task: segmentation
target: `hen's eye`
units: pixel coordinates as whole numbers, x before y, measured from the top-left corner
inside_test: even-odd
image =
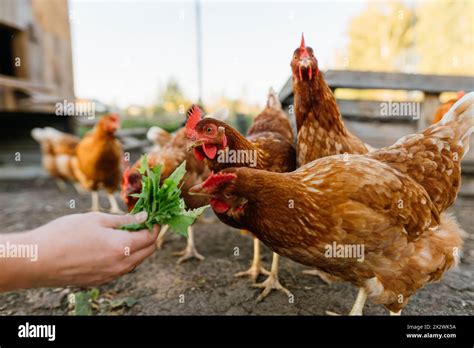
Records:
[[[211,133],[212,132],[212,128],[210,127],[208,127],[206,131],[208,132],[206,133]]]
[[[224,195],[226,198],[230,198],[233,196],[229,193],[224,193]]]

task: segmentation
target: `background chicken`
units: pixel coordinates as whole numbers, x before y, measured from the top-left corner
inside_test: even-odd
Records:
[[[161,171],[161,181],[165,180],[185,159],[186,161],[186,174],[183,180],[182,192],[182,196],[188,208],[195,209],[208,204],[208,200],[206,197],[190,196],[187,190],[194,185],[203,181],[209,174],[207,167],[201,162],[195,159],[194,155],[187,148],[186,130],[183,127],[170,137],[172,137],[170,141],[161,148],[154,148],[148,155],[148,163],[150,168],[159,164],[162,166]],[[128,196],[131,194],[141,192],[141,176],[138,172],[140,164],[138,160],[131,168],[125,171],[122,181],[122,197],[127,205],[129,212],[136,203],[136,198]],[[175,254],[182,256],[178,260],[178,264],[192,258],[203,260],[203,256],[197,252],[194,242],[193,229],[191,225],[188,230],[188,238],[186,248],[181,252]],[[167,228],[167,226],[161,229],[157,243],[159,248],[162,245]]]
[[[42,156],[42,165],[45,171],[54,178],[59,188],[63,191],[66,187],[64,181],[71,181],[78,192],[82,192],[82,190],[78,184],[71,167],[71,160],[75,155],[76,147],[80,140],[80,138],[70,134],[62,132],[50,127],[43,128],[34,128],[31,133],[32,137],[40,144]]]
[[[391,161],[384,163],[382,152],[391,153],[393,148],[380,149],[376,160],[373,155],[339,155],[326,157],[312,162],[291,173],[274,173],[248,168],[231,168],[210,176],[206,181],[190,190],[194,194],[204,194],[211,197],[210,203],[220,219],[237,227],[250,229],[271,249],[300,263],[315,267],[352,283],[361,289],[352,314],[361,314],[367,295],[376,303],[382,304],[394,314],[399,314],[415,291],[429,282],[439,280],[445,272],[454,266],[459,258],[463,233],[452,216],[438,209],[444,206],[432,200],[426,187],[430,187],[426,178],[419,182],[408,172],[399,171]],[[438,166],[438,171],[445,176],[443,183],[452,183],[451,189],[455,197],[458,190],[457,177],[451,174],[460,170],[460,161],[468,150],[469,138],[474,130],[474,93],[470,93],[456,103],[440,122],[420,134],[403,138],[395,146],[414,154],[405,158],[406,168],[431,168],[432,162],[420,160],[421,151]],[[334,244],[364,246],[362,257],[327,257],[327,246]],[[447,167],[443,156],[454,159],[452,168]],[[287,202],[298,197],[298,203],[291,209]]]
[[[439,122],[445,113],[447,113],[449,110],[454,104],[457,101],[465,95],[464,91],[459,91],[456,98],[453,98],[441,104],[436,110],[433,119],[433,124]]]
[[[247,166],[277,172],[287,172],[295,169],[295,151],[293,145],[293,136],[290,123],[282,109],[276,93],[271,89],[269,94],[266,108],[256,117],[245,137],[232,127],[222,121],[209,117],[203,118],[199,109],[195,108],[191,114],[186,125],[188,137],[194,141],[194,153],[197,159],[205,160],[210,169],[214,172],[231,167]],[[253,285],[264,289],[258,300],[263,300],[274,288],[290,294],[288,290],[281,285],[278,278],[278,266],[279,258],[278,254],[274,253],[270,273],[261,266],[259,241],[254,236],[254,255],[251,267],[246,271],[237,273],[236,276],[250,276],[254,283],[259,274],[268,274],[268,278],[262,283]],[[229,157],[224,157],[225,153],[236,156],[240,154],[245,156],[243,160],[234,161]]]
[[[172,134],[171,134],[165,130],[160,127],[156,126],[151,126],[148,131],[146,135],[147,139],[151,141],[154,144],[153,151],[157,151],[161,148],[165,146],[172,138]]]
[[[79,143],[76,148],[76,157],[72,159],[72,166],[75,176],[83,187],[88,190],[92,191],[92,211],[100,210],[99,201],[98,190],[102,188],[107,191],[112,213],[122,213],[119,207],[114,196],[115,191],[119,185],[121,176],[121,164],[123,156],[122,147],[120,143],[115,137],[115,133],[120,126],[120,120],[118,115],[114,114],[103,116],[97,123],[92,132],[88,133]]]

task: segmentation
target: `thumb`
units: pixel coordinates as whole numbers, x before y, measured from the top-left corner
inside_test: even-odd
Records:
[[[147,213],[145,210],[134,215],[128,215],[130,214],[124,215],[103,214],[103,222],[106,228],[107,227],[118,227],[118,226],[126,224],[141,223],[145,222],[147,218]]]

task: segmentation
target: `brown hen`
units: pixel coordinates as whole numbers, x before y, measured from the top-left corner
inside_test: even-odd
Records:
[[[274,91],[270,89],[266,108],[255,118],[245,137],[232,127],[222,121],[209,117],[203,118],[199,110],[195,108],[186,125],[188,137],[195,142],[193,146],[196,159],[205,160],[209,168],[214,172],[231,167],[251,167],[276,172],[287,172],[295,169],[295,151],[293,145],[293,135],[289,121],[281,106],[279,99]],[[254,283],[260,274],[268,274],[268,278],[264,282],[253,285],[264,289],[257,300],[261,301],[274,289],[280,290],[290,296],[289,291],[280,284],[278,277],[278,266],[279,258],[278,254],[274,253],[270,273],[261,266],[259,241],[254,236],[254,255],[251,267],[246,271],[237,273],[236,276],[250,276]]]
[[[449,192],[456,196],[459,188],[455,174],[460,171],[460,161],[468,149],[470,136],[474,130],[474,93],[470,93],[456,103],[438,124],[432,126],[421,134],[402,138],[394,147],[412,153],[404,158],[407,170],[401,172],[390,158],[385,164],[383,153],[392,153],[393,147],[379,150],[376,155],[336,155],[322,158],[309,163],[291,173],[274,173],[248,168],[231,168],[210,176],[206,181],[190,190],[194,194],[203,194],[211,197],[211,205],[221,220],[239,228],[249,228],[272,250],[297,262],[314,267],[352,283],[361,289],[356,302],[357,311],[360,315],[367,296],[377,303],[382,304],[394,314],[399,314],[415,291],[431,281],[439,280],[446,271],[456,265],[462,245],[462,231],[453,217],[439,209],[447,207],[452,200],[438,201],[431,197],[429,176],[436,173],[425,167],[438,166],[437,178],[444,176],[443,184],[454,183]],[[421,180],[411,172],[412,167],[425,173]],[[457,158],[448,167],[444,157]],[[420,156],[431,160],[420,160]]]
[[[187,207],[193,209],[201,207],[208,204],[208,199],[205,197],[192,196],[188,194],[189,188],[201,182],[209,175],[209,171],[203,163],[195,159],[194,155],[187,150],[187,141],[185,128],[181,128],[171,137],[170,141],[160,148],[154,148],[148,155],[148,163],[150,168],[160,164],[161,166],[161,181],[170,176],[173,172],[182,162],[186,160],[186,172],[181,189],[183,198]],[[138,171],[140,164],[138,160],[131,168],[126,170],[123,176],[121,194],[130,212],[136,202],[136,198],[128,196],[131,194],[141,192],[141,176]],[[194,241],[193,230],[193,226],[189,226],[188,232],[187,247],[182,251],[174,254],[181,256],[178,260],[178,264],[192,258],[203,260],[203,256],[197,252]],[[157,244],[159,248],[161,248],[167,228],[167,226],[161,229]]]

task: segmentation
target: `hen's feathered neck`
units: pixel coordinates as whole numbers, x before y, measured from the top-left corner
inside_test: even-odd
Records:
[[[307,120],[311,122],[318,121],[318,127],[323,127],[328,130],[330,129],[345,135],[346,132],[335,96],[325,81],[321,71],[316,77],[311,80],[300,80],[294,81],[294,102],[297,130],[299,131],[303,125]]]

